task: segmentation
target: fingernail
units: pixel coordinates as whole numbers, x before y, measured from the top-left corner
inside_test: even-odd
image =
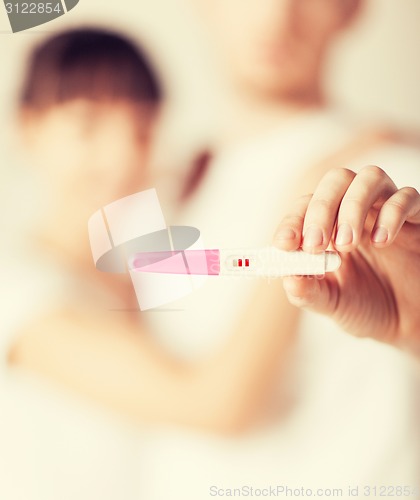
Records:
[[[290,228],[281,228],[277,233],[275,239],[278,240],[282,241],[283,240],[291,240],[295,239],[296,235],[295,231]]]
[[[323,234],[320,228],[314,225],[312,225],[306,229],[304,236],[304,246],[309,247],[315,247],[320,246],[323,242]]]
[[[353,232],[351,226],[347,223],[342,223],[338,228],[338,230],[335,241],[336,244],[342,246],[351,244],[353,240]]]
[[[372,237],[372,241],[376,243],[384,243],[387,241],[388,237],[388,232],[386,228],[382,226],[380,226],[375,229],[373,234]]]

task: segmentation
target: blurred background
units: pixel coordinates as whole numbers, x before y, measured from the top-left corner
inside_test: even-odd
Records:
[[[0,55],[3,67],[0,89],[0,104],[2,111],[0,126],[2,180],[6,181],[12,169],[8,168],[13,157],[10,153],[10,136],[17,88],[28,49],[35,42],[47,34],[66,27],[87,24],[97,24],[123,30],[135,39],[140,40],[155,58],[164,79],[170,83],[171,108],[168,112],[165,135],[167,158],[185,154],[185,149],[204,143],[214,134],[228,94],[226,81],[200,22],[195,18],[194,3],[199,4],[201,0],[156,0],[152,2],[128,0],[123,3],[81,0],[72,12],[45,25],[16,34],[10,34],[10,27],[4,8],[0,13]],[[404,128],[420,128],[420,65],[418,61],[420,6],[418,0],[405,0],[399,3],[392,0],[368,0],[364,14],[351,30],[343,35],[332,55],[326,84],[332,100],[364,118],[382,120]]]

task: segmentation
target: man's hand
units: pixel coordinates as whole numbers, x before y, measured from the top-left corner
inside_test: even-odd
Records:
[[[390,343],[413,344],[420,343],[420,195],[413,187],[405,187],[399,190],[382,169],[374,166],[364,167],[358,174],[344,168],[332,169],[321,180],[313,194],[298,199],[281,223],[276,234],[274,244],[282,250],[295,250],[301,247],[306,251],[318,253],[330,249],[335,249],[341,253],[342,265],[335,273],[328,273],[321,279],[306,277],[286,277],[283,283],[289,299],[292,304],[319,312],[330,316],[348,332],[361,337],[370,337]]]

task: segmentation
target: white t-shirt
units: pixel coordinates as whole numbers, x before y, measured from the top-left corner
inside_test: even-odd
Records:
[[[413,485],[418,483],[420,464],[420,413],[413,400],[420,388],[417,366],[409,357],[388,346],[369,340],[358,340],[344,333],[330,319],[305,311],[300,321],[298,341],[288,384],[293,403],[289,414],[264,428],[238,438],[218,439],[201,434],[168,428],[149,436],[148,445],[143,447],[146,466],[140,473],[147,500],[170,498],[189,500],[210,497],[210,487],[237,488],[248,485],[256,488],[279,484],[297,487],[345,488],[344,497],[348,486]],[[265,136],[227,151],[216,159],[202,185],[177,222],[199,227],[206,248],[242,248],[269,244],[280,219],[282,199],[306,168],[335,152],[354,138],[355,128],[331,113],[315,113],[297,119]],[[151,311],[146,316],[161,343],[181,356],[192,358],[222,344],[240,316],[255,286],[253,281],[211,277],[204,286],[193,294],[167,306],[165,312]],[[347,167],[358,169],[367,164],[376,164],[387,170],[399,185],[420,186],[420,153],[413,149],[397,146],[383,146],[368,152]]]

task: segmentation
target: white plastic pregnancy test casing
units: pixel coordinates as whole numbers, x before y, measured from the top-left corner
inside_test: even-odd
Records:
[[[329,251],[316,254],[302,251],[284,251],[280,250],[275,247],[266,247],[256,249],[220,250],[220,275],[245,275],[272,277],[278,277],[292,275],[320,275],[337,270],[341,264],[341,259],[338,253]]]

